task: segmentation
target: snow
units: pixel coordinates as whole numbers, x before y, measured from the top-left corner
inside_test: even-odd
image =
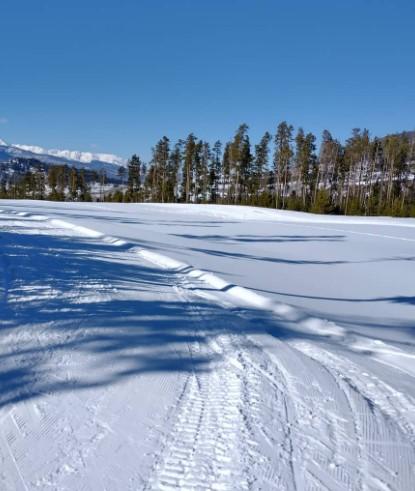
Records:
[[[120,157],[113,154],[103,153],[97,153],[76,151],[70,150],[48,149],[35,145],[13,144],[13,147],[39,155],[48,155],[71,160],[78,161],[84,163],[90,163],[94,161],[98,161],[118,165],[124,165],[125,161]]]
[[[38,146],[16,144],[10,145],[0,139],[0,161],[7,163],[16,158],[36,159],[50,165],[67,165],[71,167],[82,168],[93,170],[97,172],[104,170],[109,177],[113,178],[117,178],[119,166],[126,165],[126,160],[113,154],[84,152],[66,150],[48,149]],[[110,189],[106,186],[106,190]]]
[[[320,216],[255,208],[205,205],[70,203],[1,200],[0,205],[0,357],[0,489],[288,489],[412,489],[415,460],[415,369],[414,326],[415,220],[407,219]]]

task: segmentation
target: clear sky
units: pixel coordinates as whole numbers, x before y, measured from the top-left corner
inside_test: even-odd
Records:
[[[198,136],[210,141],[230,139],[239,123],[249,123],[251,139],[255,141],[266,130],[274,131],[278,122],[284,119],[318,135],[326,127],[338,138],[345,139],[353,127],[366,127],[377,135],[415,128],[415,0],[315,0],[311,1],[241,0],[1,0],[0,12],[0,137],[13,143],[37,144],[48,147],[110,152],[126,157],[135,151],[148,159],[151,146],[164,134],[174,140],[192,131]]]

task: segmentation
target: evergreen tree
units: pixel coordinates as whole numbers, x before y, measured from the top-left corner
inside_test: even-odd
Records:
[[[230,153],[231,143],[227,143],[224,150],[222,162],[222,188],[221,190],[223,202],[229,203],[231,196],[230,188],[231,184],[230,179],[231,168],[230,159]]]
[[[222,144],[219,140],[215,142],[211,155],[209,169],[209,186],[210,202],[216,203],[218,199],[219,195],[219,186],[222,179],[221,164],[221,160]]]
[[[165,135],[156,145],[153,149],[153,157],[151,163],[151,171],[152,181],[151,185],[152,193],[152,198],[157,201],[161,201],[163,204],[167,199],[167,195],[169,172],[169,155],[170,153],[169,140]]]
[[[186,203],[189,203],[191,199],[191,194],[193,183],[193,175],[195,163],[196,145],[196,139],[192,132],[187,137],[185,144],[184,157],[183,180],[182,182],[183,196]]]
[[[71,200],[73,201],[77,199],[78,187],[78,174],[76,169],[75,168],[71,168],[70,172],[69,191]]]
[[[178,191],[178,174],[181,167],[183,156],[183,146],[184,142],[180,139],[175,145],[169,156],[168,168],[167,187],[167,198],[166,198],[168,202],[175,202],[177,199],[179,194]]]
[[[248,153],[247,149],[249,146],[249,140],[247,136],[248,125],[244,123],[240,125],[236,132],[233,140],[229,147],[229,155],[230,177],[231,181],[230,192],[233,196],[233,201],[235,204],[241,201],[242,190],[244,177],[246,176],[246,166],[249,165],[247,159],[250,158],[250,149]]]
[[[254,160],[253,175],[252,192],[256,198],[256,204],[258,204],[260,191],[264,191],[265,183],[266,171],[268,170],[269,150],[269,146],[271,139],[271,134],[267,131],[260,140],[259,144],[255,145],[255,155]]]
[[[128,190],[129,200],[137,202],[139,197],[139,193],[141,186],[141,161],[138,155],[134,154],[128,162]]]
[[[275,182],[276,180],[275,189],[275,204],[278,209],[280,207],[285,208],[285,204],[289,181],[289,176],[291,161],[293,155],[293,151],[291,147],[292,140],[293,126],[287,124],[287,122],[283,121],[278,126],[274,141],[275,141],[274,164]]]

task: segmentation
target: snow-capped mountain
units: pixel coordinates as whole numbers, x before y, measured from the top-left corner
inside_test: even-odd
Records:
[[[126,161],[122,158],[112,154],[53,149],[48,149],[38,146],[19,144],[9,144],[0,138],[0,162],[7,162],[14,158],[34,158],[48,164],[64,164],[80,168],[86,168],[92,170],[105,170],[108,175],[114,177],[117,175],[119,166],[124,165]]]
[[[18,144],[13,144],[14,147],[22,150],[31,152],[40,155],[48,155],[61,158],[78,161],[84,163],[90,163],[94,161],[100,161],[117,165],[121,165],[124,163],[122,158],[112,154],[100,153],[95,153],[69,150],[49,149],[45,149],[39,146],[35,146]]]

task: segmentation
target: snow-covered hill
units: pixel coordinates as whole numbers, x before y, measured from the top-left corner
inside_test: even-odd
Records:
[[[232,206],[86,203],[59,203],[2,200],[0,210],[0,490],[55,489],[118,490],[122,489],[319,490],[412,490],[415,455],[415,340],[414,333],[415,219],[333,217]]]
[[[79,168],[85,168],[98,171],[104,169],[110,177],[116,177],[119,166],[124,165],[126,161],[118,156],[112,154],[84,152],[67,150],[47,149],[37,146],[18,144],[9,144],[0,138],[0,162],[7,162],[14,158],[35,158],[47,164],[65,164]]]

